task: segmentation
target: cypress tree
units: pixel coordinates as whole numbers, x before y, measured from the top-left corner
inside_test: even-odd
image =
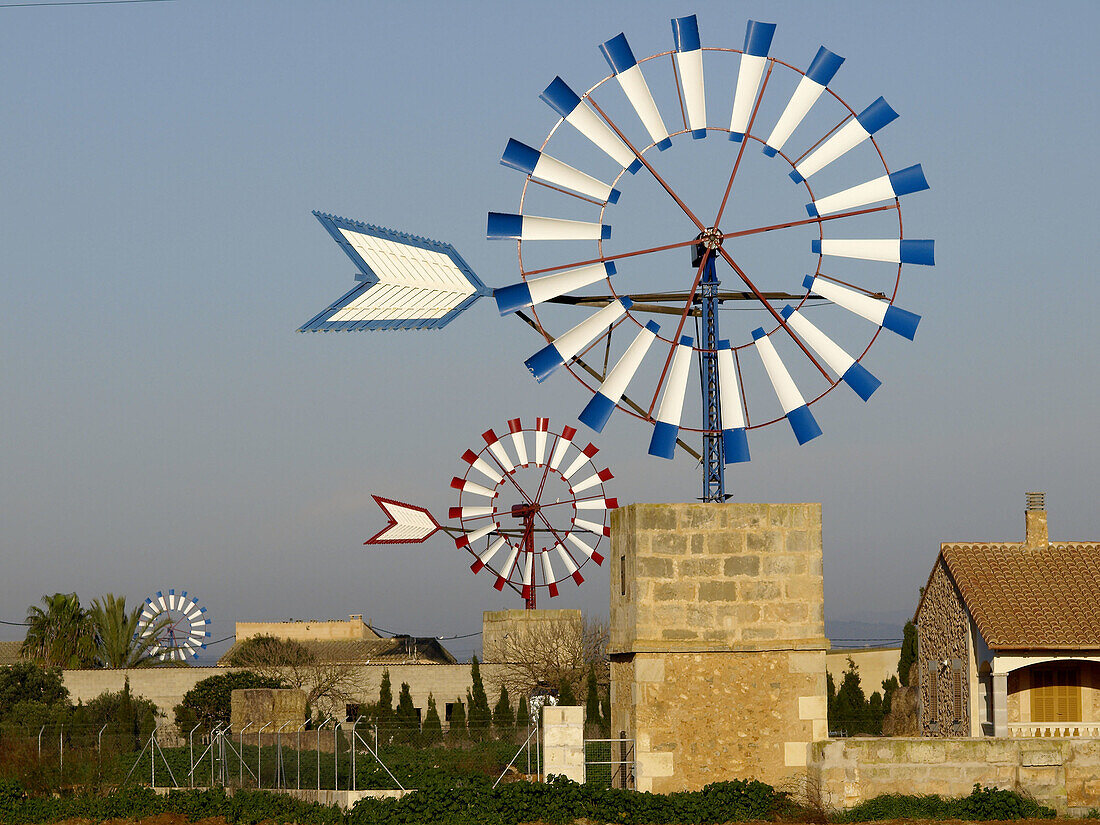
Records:
[[[599,701],[598,683],[596,675],[594,670],[590,670],[587,679],[586,687],[585,716],[586,725],[592,725],[598,727],[602,726]]]
[[[577,703],[571,684],[567,679],[563,679],[559,687],[558,704],[564,706],[575,706]]]
[[[474,655],[471,666],[471,691],[469,695],[469,707],[467,723],[471,738],[477,741],[482,741],[489,737],[491,721],[491,713],[480,672],[478,659]]]
[[[520,697],[516,717],[516,727],[525,732],[530,723],[529,700],[525,697]]]
[[[422,729],[422,734],[425,744],[433,744],[439,742],[442,738],[442,727],[435,700],[433,694],[429,693],[427,709]]]
[[[898,667],[898,677],[901,685],[905,686],[909,685],[909,675],[911,667],[917,658],[917,626],[911,621],[907,621],[904,627],[903,638]]]
[[[453,740],[459,740],[467,738],[467,728],[465,707],[461,699],[456,698],[452,712],[451,719],[449,724],[448,737]]]
[[[413,704],[409,684],[402,682],[400,690],[398,704],[395,715],[396,727],[410,739],[419,731],[419,721]]]
[[[382,674],[380,688],[380,695],[377,714],[379,726],[389,725],[392,721],[394,713],[391,681],[388,669],[385,669]]]
[[[502,684],[498,701],[493,710],[493,726],[501,738],[509,738],[514,735],[516,722],[506,686]]]

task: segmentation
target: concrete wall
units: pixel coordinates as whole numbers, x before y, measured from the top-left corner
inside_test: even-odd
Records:
[[[584,706],[545,706],[542,711],[543,763],[545,776],[560,775],[577,782],[585,782],[584,729]]]
[[[856,738],[813,743],[808,769],[810,788],[820,788],[823,803],[832,807],[851,807],[863,801],[885,793],[968,795],[976,784],[1024,792],[1063,814],[1081,815],[1100,805],[1100,739],[1004,739]]]
[[[544,639],[554,639],[555,628],[562,626],[572,626],[577,629],[583,626],[583,613],[577,609],[534,610],[515,609],[483,612],[482,646],[484,662],[500,662],[509,660],[509,650],[515,650],[517,644],[522,647],[524,636],[544,634]]]
[[[237,622],[235,627],[236,641],[240,642],[252,637],[262,635],[298,641],[318,641],[379,639],[383,638],[364,622],[361,615],[355,615],[346,620],[321,620],[266,622]]]
[[[827,735],[822,578],[821,512],[819,504],[634,504],[612,512],[611,591],[611,673],[612,735],[636,739],[637,789],[659,792],[699,788],[712,781],[752,777],[779,784],[805,769],[808,744]]]
[[[839,686],[847,667],[848,658],[852,659],[859,671],[861,686],[867,696],[876,691],[882,693],[881,683],[889,678],[898,676],[897,669],[900,656],[900,647],[883,647],[856,649],[839,649],[835,647],[827,652],[825,660],[827,672],[832,675],[835,684]]]
[[[284,726],[295,728],[306,719],[306,695],[302,690],[288,689],[254,688],[252,689],[239,689],[231,691],[231,727],[235,730],[241,730],[250,724],[257,728],[269,726],[273,732]]]

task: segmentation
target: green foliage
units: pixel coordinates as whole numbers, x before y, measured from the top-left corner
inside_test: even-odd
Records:
[[[467,723],[470,737],[475,741],[482,741],[490,736],[491,714],[486,692],[480,672],[478,658],[474,656],[471,663],[471,690],[469,694],[469,705]]]
[[[266,677],[247,671],[238,671],[207,678],[196,683],[194,687],[185,694],[182,701],[174,710],[177,728],[182,735],[186,735],[196,724],[202,725],[205,730],[210,730],[219,722],[226,724],[230,722],[231,702],[231,692],[236,689],[273,688],[283,688],[282,680]]]
[[[599,726],[602,730],[602,720],[600,711],[598,681],[594,670],[590,670],[586,682],[585,720],[587,724]]]
[[[516,728],[525,732],[530,722],[530,716],[529,701],[527,697],[521,697],[519,698],[516,716]]]
[[[899,687],[899,683],[896,676],[891,676],[890,678],[883,680],[881,684],[883,689],[883,702],[882,704],[883,716],[890,713],[892,706],[893,697]]]
[[[453,740],[461,740],[467,738],[468,734],[465,706],[461,700],[456,698],[452,711],[451,719],[449,724],[448,739]]]
[[[56,593],[51,596],[42,596],[43,607],[29,606],[26,618],[28,628],[21,650],[24,656],[41,665],[48,667],[83,668],[92,667],[96,652],[96,632],[88,611],[82,608],[77,594]]]
[[[388,668],[383,670],[380,686],[379,700],[376,711],[375,718],[379,725],[387,725],[394,718],[392,687]]]
[[[0,724],[11,716],[16,705],[21,702],[35,702],[48,707],[59,706],[67,706],[68,690],[63,686],[60,670],[55,668],[45,669],[31,662],[20,662],[14,665],[0,668]]]
[[[831,731],[840,731],[848,735],[861,734],[881,734],[886,705],[882,694],[876,691],[868,698],[864,693],[857,668],[850,656],[847,661],[848,667],[843,676],[839,688],[836,687],[831,674],[827,674],[827,702],[829,726]]]
[[[158,663],[154,655],[157,648],[157,637],[170,620],[166,617],[139,636],[142,609],[140,605],[127,611],[125,597],[117,597],[113,594],[107,594],[101,599],[94,599],[88,614],[95,631],[96,650],[95,657],[97,666],[108,668],[125,668],[149,666]]]
[[[1056,812],[1017,792],[986,787],[976,784],[969,796],[955,799],[946,799],[937,795],[882,795],[866,801],[838,815],[834,822],[863,822],[892,819],[957,820],[984,821],[1020,819],[1053,818]]]
[[[492,719],[494,728],[500,736],[510,736],[515,732],[516,721],[506,686],[502,684],[498,700],[493,709]]]
[[[907,621],[904,627],[903,638],[898,667],[898,677],[901,685],[908,686],[909,682],[909,674],[912,664],[917,660],[917,626],[911,621]]]
[[[422,737],[425,744],[430,745],[440,742],[443,738],[441,721],[439,716],[436,702],[432,693],[429,693],[427,708],[422,729]]]
[[[128,677],[121,692],[104,692],[84,705],[79,705],[73,710],[72,721],[75,726],[98,731],[105,725],[104,735],[108,737],[112,747],[124,752],[140,748],[144,738],[156,724],[158,709],[153,701],[132,695]]]
[[[399,729],[407,732],[412,731],[419,731],[419,722],[412,699],[409,684],[402,682],[400,690],[398,704],[396,711],[396,722]]]
[[[578,704],[572,688],[571,684],[568,680],[564,680],[560,683],[558,697],[558,704],[564,706],[574,706]]]

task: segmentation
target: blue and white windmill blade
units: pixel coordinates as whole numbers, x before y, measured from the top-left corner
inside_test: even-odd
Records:
[[[437,329],[443,327],[477,300],[491,292],[450,244],[318,212],[313,213],[356,266],[358,284],[301,327],[299,331],[333,331],[401,329]]]
[[[800,446],[822,434],[821,430],[774,346],[762,328],[756,328],[752,333],[755,345],[784,413]]]
[[[881,327],[912,340],[921,316],[896,306],[885,300],[872,297],[820,277],[806,276],[803,283],[809,291]]]
[[[815,254],[864,260],[894,263],[904,263],[929,266],[934,265],[934,241],[930,239],[825,239],[811,241],[811,251]]]
[[[726,463],[738,463],[750,460],[745,421],[736,367],[731,345],[728,340],[720,340],[717,357],[719,384],[719,401],[720,407],[724,458]]]
[[[560,77],[556,77],[539,97],[561,115],[564,120],[579,131],[590,141],[631,174],[635,174],[642,166],[641,160],[636,157],[633,152],[604,122]]]
[[[613,72],[616,79],[658,150],[663,151],[671,146],[668,132],[645,79],[640,66],[637,62],[624,34],[620,34],[600,45],[600,49]]]
[[[487,239],[495,240],[506,239],[515,239],[527,241],[564,240],[606,240],[611,238],[611,226],[599,223],[510,213],[489,212],[487,222]]]
[[[693,139],[706,138],[706,104],[701,42],[696,14],[682,18],[675,18],[671,20],[676,50],[675,60],[685,103],[688,123]]]
[[[598,311],[559,337],[524,362],[538,382],[542,382],[559,368],[569,362],[588,344],[606,329],[613,325],[632,306],[632,301],[626,297],[621,297]]]
[[[920,163],[901,170],[874,179],[834,194],[820,198],[805,206],[810,217],[823,216],[887,200],[891,200],[912,193],[930,189]]]
[[[776,24],[748,20],[744,48],[739,67],[731,119],[729,139],[735,141],[741,141],[748,127],[775,30]]]
[[[789,175],[795,183],[800,183],[865,141],[882,128],[896,119],[898,115],[889,105],[883,97],[879,97],[862,112],[849,121],[813,152],[801,161]]]
[[[835,374],[852,388],[862,400],[867,401],[877,388],[881,386],[881,382],[852,356],[830,338],[800,312],[787,305],[781,310],[781,314],[791,329],[812,349],[821,357]]]
[[[654,340],[660,326],[650,320],[637,335],[619,360],[613,367],[579,416],[579,420],[597,432],[601,432],[637,371]]]
[[[620,198],[620,192],[608,184],[577,169],[541,151],[514,139],[509,139],[501,159],[501,164],[522,172],[537,180],[564,188],[598,200],[614,204]]]
[[[656,418],[648,453],[655,456],[670,459],[674,457],[676,444],[690,370],[690,362],[693,349],[693,338],[684,335],[676,346],[666,381],[661,403]]]
[[[495,289],[492,294],[497,303],[500,314],[504,315],[569,293],[614,275],[617,271],[614,262],[607,261],[519,282]]]
[[[808,113],[837,72],[844,59],[822,46],[818,51],[807,72],[800,81],[762,149],[765,155],[773,157],[782,149],[786,142]]]

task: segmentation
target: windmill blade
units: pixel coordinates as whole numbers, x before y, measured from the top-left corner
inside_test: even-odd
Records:
[[[471,450],[466,450],[462,456],[463,460],[487,478],[492,481],[495,486],[503,480],[504,476],[498,469],[493,467]]]
[[[800,312],[787,305],[782,309],[780,314],[799,337],[825,361],[827,365],[866,402],[876,389],[881,385],[880,381],[842,348],[831,339]]]
[[[868,139],[879,130],[897,118],[898,114],[888,104],[883,97],[879,97],[862,112],[849,121],[813,152],[796,165],[789,175],[795,183],[800,183]]]
[[[731,119],[729,139],[738,142],[742,140],[746,131],[756,99],[776,25],[748,20],[743,53],[741,57],[735,91],[733,109]]]
[[[765,155],[773,157],[782,149],[789,137],[800,124],[837,72],[844,59],[821,46],[806,73],[799,83],[762,149]]]
[[[566,540],[581,552],[600,566],[605,558],[591,546],[571,532],[566,535]]]
[[[517,454],[518,459],[517,464],[520,466],[526,466],[529,464],[526,446],[523,435],[521,420],[518,418],[509,420],[508,424],[514,448]]]
[[[488,212],[487,239],[493,240],[504,239],[517,239],[526,241],[567,240],[606,240],[611,238],[611,226],[593,222],[507,213]]]
[[[401,329],[439,329],[483,296],[491,293],[452,245],[318,212],[313,213],[357,267],[359,284],[301,327],[299,332]]]
[[[560,77],[556,77],[539,97],[555,110],[561,117],[628,172],[634,174],[642,167],[642,163],[626,145],[604,122]]]
[[[522,172],[537,180],[564,188],[603,202],[616,204],[621,193],[610,185],[575,168],[543,152],[514,139],[509,139],[501,159],[501,164]]]
[[[693,139],[706,138],[706,105],[700,34],[696,14],[687,17],[671,19],[676,50],[675,60],[686,107],[688,123]]]
[[[637,62],[624,34],[620,34],[600,45],[600,49],[619,84],[658,150],[663,151],[671,146],[671,140],[640,67]]]
[[[495,508],[492,506],[457,506],[448,509],[448,518],[453,519],[474,519],[493,515]]]
[[[492,294],[497,303],[499,312],[502,316],[520,309],[543,302],[584,287],[615,274],[616,268],[613,262],[607,261],[519,282],[495,289]]]
[[[641,364],[660,328],[655,322],[649,321],[637,335],[619,360],[611,370],[579,416],[579,420],[597,432],[601,432]]]
[[[934,264],[934,240],[928,239],[914,240],[898,239],[823,239],[811,241],[811,250],[814,254],[893,263],[905,263],[930,266]]]
[[[618,508],[617,498],[608,498],[601,497],[597,498],[579,500],[575,502],[576,509],[609,510]]]
[[[921,316],[896,306],[885,300],[874,298],[820,277],[806,276],[803,283],[809,291],[826,299],[881,327],[912,340]]]
[[[533,553],[524,553],[524,562],[522,576],[522,587],[521,594],[524,599],[530,598],[533,581]]]
[[[461,549],[481,539],[500,528],[500,524],[495,522],[486,526],[462,535],[455,539],[457,549]]]
[[[477,557],[471,566],[471,570],[476,574],[489,563],[502,546],[506,543],[506,539],[502,537],[498,537],[483,551]]]
[[[156,595],[157,603],[162,611],[167,610],[168,608],[166,603],[165,598],[162,592],[158,591]]]
[[[648,454],[669,459],[674,457],[682,411],[690,367],[690,357],[693,351],[693,338],[684,335],[676,346],[650,443]]]
[[[168,605],[170,610],[175,610],[177,601],[174,589],[170,589],[168,597]]]
[[[598,448],[590,442],[573,461],[562,473],[563,478],[568,482],[579,469],[590,462],[592,458],[598,452]]]
[[[535,465],[539,467],[544,466],[547,443],[549,419],[546,417],[536,417],[536,423],[534,457]]]
[[[386,544],[421,543],[442,528],[425,508],[372,495],[373,499],[382,510],[387,519],[387,526],[363,543],[365,545]]]
[[[509,545],[509,553],[503,566],[501,567],[494,585],[495,590],[501,591],[506,583],[509,574],[519,554],[520,548],[515,545]]]
[[[557,577],[551,563],[549,552],[544,549],[540,554],[544,579],[547,584],[550,596],[555,598],[558,594],[557,582]]]
[[[511,473],[514,468],[514,464],[500,443],[498,438],[493,430],[489,429],[481,436],[486,443],[490,451],[503,468],[505,473]]]
[[[591,475],[578,483],[570,485],[571,491],[575,494],[579,493],[604,482],[608,481],[614,477],[609,468],[605,469]]]
[[[568,450],[572,443],[572,438],[576,433],[576,429],[568,426],[565,426],[560,437],[555,445],[549,465],[550,469],[557,471]]]
[[[726,464],[750,461],[745,421],[736,367],[734,360],[732,346],[728,340],[720,340],[717,355],[719,379],[719,400],[721,416],[724,459]]]
[[[450,486],[455,489],[459,490],[464,494],[469,494],[492,499],[496,497],[496,491],[473,482],[456,476],[452,478]]]
[[[805,206],[811,218],[835,213],[886,200],[894,199],[912,193],[930,189],[920,163],[852,187],[832,195],[820,198]]]
[[[756,328],[752,333],[756,347],[785,415],[800,446],[822,434],[822,432],[772,343],[762,328]]]
[[[525,364],[536,380],[540,383],[573,358],[604,330],[612,326],[632,306],[632,301],[626,297],[622,297],[602,308],[527,359]]]
[[[563,564],[569,572],[570,575],[578,586],[584,582],[583,576],[580,573],[576,564],[563,546],[558,542],[553,546]]]

